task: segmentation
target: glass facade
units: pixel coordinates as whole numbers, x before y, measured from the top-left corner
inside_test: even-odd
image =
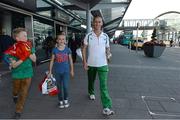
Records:
[[[41,0],[36,0],[36,7],[37,11],[36,12],[41,15],[49,17],[52,17],[52,12],[53,8],[52,5],[49,4]]]
[[[51,24],[44,23],[37,19],[35,19],[33,20],[34,34],[34,40],[36,52],[37,55],[38,53],[38,60],[43,60],[47,58],[46,53],[44,46],[45,41],[48,36],[54,36],[54,29],[53,22],[51,26]]]
[[[56,19],[66,22],[69,22],[70,18],[70,16],[69,16],[65,13],[63,11],[57,10],[57,15]]]

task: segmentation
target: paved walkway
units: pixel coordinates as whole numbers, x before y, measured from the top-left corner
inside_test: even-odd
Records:
[[[9,73],[10,71],[7,66],[4,62],[0,62],[0,75],[3,75]]]
[[[109,66],[110,68],[109,79],[108,83],[110,94],[112,98],[113,102],[113,108],[116,114],[112,116],[108,117],[102,115],[102,108],[100,100],[99,89],[99,83],[96,79],[96,101],[90,101],[87,96],[87,78],[86,73],[83,69],[80,61],[75,64],[75,78],[70,81],[70,107],[66,109],[59,109],[57,106],[57,97],[53,97],[42,95],[38,90],[38,83],[44,78],[44,73],[48,67],[48,63],[43,64],[35,67],[35,75],[34,75],[28,98],[26,102],[22,118],[35,119],[64,119],[102,119],[106,118],[117,119],[141,119],[164,118],[175,118],[180,119],[180,60],[180,49],[174,48],[168,48],[164,51],[163,55],[159,58],[149,58],[144,56],[143,51],[138,51],[137,53],[134,51],[130,51],[125,47],[118,45],[111,45],[113,57],[111,62]],[[15,107],[12,101],[12,86],[10,74],[9,73],[2,76],[0,82],[0,119],[6,119],[11,118],[14,111]]]

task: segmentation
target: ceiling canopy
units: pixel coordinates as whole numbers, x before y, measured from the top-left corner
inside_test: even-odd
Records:
[[[86,25],[86,11],[88,10],[92,11],[91,12],[92,17],[96,15],[98,15],[102,16],[104,24],[104,31],[111,36],[114,35],[115,32],[124,16],[132,0],[42,0],[45,2],[56,8],[60,9],[62,11],[70,17],[66,22],[68,22],[68,25],[75,27],[79,29],[83,29],[81,27],[82,23],[84,25]],[[44,9],[50,7],[46,5]],[[42,5],[39,9],[43,10],[43,9]]]

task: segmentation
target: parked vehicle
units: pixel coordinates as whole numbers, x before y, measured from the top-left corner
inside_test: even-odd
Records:
[[[143,49],[143,47],[144,41],[142,40],[138,40],[136,43],[136,40],[131,40],[131,47],[132,49],[136,49],[136,47],[139,49]]]

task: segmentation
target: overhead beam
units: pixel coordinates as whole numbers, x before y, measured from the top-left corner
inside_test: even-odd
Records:
[[[104,27],[105,27],[112,24],[113,23],[121,20],[122,18],[123,17],[119,17],[115,19],[105,24],[104,23]]]
[[[70,11],[64,9],[61,5],[57,3],[53,0],[42,0],[52,5],[61,10],[73,18],[74,18],[79,21],[82,22],[82,18],[81,18],[75,14]]]
[[[117,27],[118,26],[114,27],[108,30],[106,28],[105,31],[108,32],[114,30],[118,29],[117,28]]]
[[[75,25],[71,25],[74,27],[81,26],[81,24],[77,24]]]
[[[122,30],[126,29],[137,30],[137,26],[132,27],[134,26],[131,26],[127,27],[118,27],[117,30]],[[141,27],[140,25],[139,30],[151,30],[155,27],[153,26],[145,26]]]
[[[62,7],[65,9],[74,10],[85,10],[75,5],[66,5]]]
[[[38,7],[40,8],[36,8],[37,13],[38,12],[51,10],[54,8],[52,7]]]
[[[69,25],[76,19],[73,18],[69,23]]]
[[[127,7],[129,4],[129,2],[117,2],[113,3],[100,3],[95,5],[91,10],[105,9],[111,8],[122,7]]]
[[[90,9],[91,9],[98,4],[100,4],[98,3],[102,0],[91,0],[90,5]]]
[[[70,3],[75,5],[85,10],[87,10],[88,6],[87,4],[80,1],[74,0],[65,0],[69,2],[70,2]]]
[[[108,34],[109,33],[115,32],[117,30],[115,29],[114,29],[110,31],[105,32]]]

